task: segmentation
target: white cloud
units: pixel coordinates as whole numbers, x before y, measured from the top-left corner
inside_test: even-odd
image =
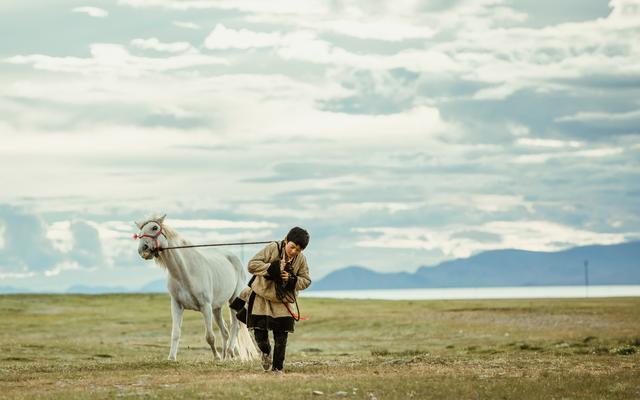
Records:
[[[179,229],[260,229],[273,228],[277,227],[277,224],[263,221],[238,221],[222,220],[210,219],[206,220],[196,219],[190,220],[172,219],[166,223],[174,228]]]
[[[165,43],[161,42],[156,38],[150,38],[148,39],[135,39],[131,41],[131,44],[136,47],[143,49],[147,49],[154,50],[160,52],[178,53],[185,52],[189,50],[196,51],[191,44],[187,42],[181,42]]]
[[[169,57],[157,58],[140,57],[131,55],[123,46],[115,44],[92,44],[90,48],[91,58],[65,57],[57,57],[37,54],[24,56],[20,55],[11,57],[5,60],[13,64],[24,64],[31,65],[37,69],[59,72],[67,72],[85,75],[96,75],[104,79],[111,76],[125,76],[138,77],[147,73],[177,70],[205,65],[228,64],[226,59],[194,53],[187,53]]]
[[[108,11],[105,10],[100,8],[94,7],[77,7],[73,9],[72,8],[72,12],[80,13],[84,13],[92,17],[97,18],[104,18],[108,16],[109,15]]]
[[[640,110],[631,111],[622,113],[592,112],[581,112],[571,115],[559,117],[554,120],[557,122],[571,122],[594,123],[627,123],[631,122],[640,124]]]
[[[375,211],[385,211],[394,214],[403,211],[415,210],[425,205],[419,201],[418,203],[402,202],[359,202],[355,203],[351,202],[342,203],[336,204],[333,208],[338,215],[348,215],[352,217],[355,215]]]
[[[253,132],[259,132],[267,137],[285,137],[299,135],[302,131],[307,138],[320,138],[333,141],[340,141],[343,145],[365,147],[386,147],[392,144],[396,149],[409,148],[434,141],[437,135],[453,128],[442,119],[438,109],[426,106],[416,107],[410,110],[393,114],[379,115],[355,115],[317,110],[310,104],[290,102],[275,102],[271,104],[264,104],[261,110],[253,113],[259,118],[242,120],[236,118],[235,125],[240,131]],[[286,114],[287,118],[273,117]]]
[[[286,60],[297,60],[320,64],[334,65],[344,67],[351,67],[366,70],[388,70],[396,68],[404,68],[416,71],[427,72],[442,72],[453,73],[462,71],[459,65],[452,61],[451,57],[444,53],[430,50],[418,50],[408,49],[389,55],[358,54],[351,52],[320,39],[312,31],[297,31],[283,36],[277,48],[277,54]]]
[[[281,16],[259,15],[246,18],[251,22],[262,23],[267,22],[272,24],[277,23],[296,26],[299,29],[317,32],[328,32],[363,39],[371,39],[392,42],[399,42],[410,39],[427,39],[435,36],[435,31],[427,26],[413,25],[410,19],[406,18],[402,19],[386,17],[342,19],[340,16],[321,18],[316,18]]]
[[[529,127],[518,123],[512,122],[507,125],[507,130],[514,136],[518,137],[525,136],[529,135],[530,131]]]
[[[573,246],[582,246],[596,244],[615,244],[627,241],[629,236],[637,235],[634,233],[603,233],[590,231],[547,221],[498,221],[485,224],[484,228],[488,232],[502,236],[502,243],[505,248],[515,248],[539,251],[557,251]]]
[[[313,26],[315,29],[331,31],[337,33],[349,36],[365,39],[375,39],[396,42],[409,39],[427,39],[432,37],[435,33],[433,29],[425,26],[413,26],[404,21],[383,20],[381,21],[367,21],[367,22],[343,20],[335,20],[324,23],[321,22]]]
[[[410,249],[441,250],[447,257],[458,258],[468,257],[476,253],[487,250],[515,248],[524,250],[549,252],[562,250],[575,246],[582,246],[596,244],[613,244],[625,242],[631,238],[637,237],[638,233],[603,233],[590,231],[560,224],[555,222],[534,220],[522,220],[520,221],[498,221],[490,222],[474,227],[474,231],[487,233],[488,240],[478,241],[470,238],[460,237],[455,234],[462,233],[469,227],[453,227],[434,229],[415,227],[400,228],[394,227],[357,228],[352,231],[363,235],[355,243],[361,247]],[[492,240],[497,234],[498,240]]]
[[[519,145],[529,147],[536,147],[559,148],[568,148],[566,147],[575,148],[582,147],[584,144],[578,141],[570,141],[550,139],[530,138],[520,138],[515,142]]]
[[[636,22],[640,21],[640,1],[636,0],[610,0],[609,4],[613,9],[610,16],[610,19],[619,20],[632,20],[632,22]]]
[[[210,34],[206,38],[204,43],[207,48],[212,49],[243,49],[265,47],[272,47],[277,45],[282,39],[281,33],[267,33],[255,32],[245,29],[236,30],[228,28],[219,23]]]
[[[201,26],[193,22],[183,21],[172,21],[172,24],[178,27],[186,29],[197,30],[201,29]]]
[[[476,195],[472,196],[471,200],[474,206],[479,210],[492,213],[499,212],[505,212],[520,207],[526,208],[529,213],[533,213],[534,211],[533,203],[524,200],[524,196],[496,195],[490,194],[492,195]]]
[[[73,261],[66,261],[57,263],[54,267],[43,272],[46,277],[50,277],[58,275],[62,272],[67,271],[75,271],[83,269],[77,262]]]
[[[68,253],[72,248],[74,243],[73,239],[73,235],[71,229],[71,221],[59,221],[55,222],[49,226],[46,232],[46,236],[51,242],[54,248],[63,253]]]
[[[544,163],[552,159],[584,158],[598,158],[609,157],[619,155],[625,152],[623,148],[615,147],[617,148],[598,148],[567,152],[544,153],[520,155],[514,158],[514,162],[518,164],[535,164]]]
[[[246,12],[303,15],[310,15],[324,13],[328,12],[329,8],[328,2],[321,0],[310,0],[305,2],[301,2],[286,0],[274,0],[267,2],[260,0],[156,0],[118,0],[118,3],[134,7],[159,7],[171,9],[184,10],[213,9],[212,8],[227,10],[238,10]]]
[[[21,279],[33,278],[36,274],[35,272],[13,273],[15,272],[0,272],[0,276],[0,280]],[[4,269],[1,265],[0,267],[0,271]]]

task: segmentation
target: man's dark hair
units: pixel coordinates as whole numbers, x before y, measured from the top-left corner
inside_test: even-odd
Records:
[[[309,233],[302,228],[298,227],[293,227],[289,232],[286,237],[286,241],[291,241],[298,245],[303,249],[305,249],[309,242]]]

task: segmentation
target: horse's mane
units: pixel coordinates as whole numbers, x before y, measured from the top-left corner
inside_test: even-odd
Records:
[[[165,224],[161,224],[164,233],[168,240],[174,241],[179,245],[184,245],[189,244],[187,240],[181,237],[174,229],[169,226]]]

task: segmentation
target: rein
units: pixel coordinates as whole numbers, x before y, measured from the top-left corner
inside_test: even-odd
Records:
[[[154,235],[146,234],[139,235],[134,233],[132,237],[135,240],[140,239],[146,237],[151,238],[155,243],[155,251],[159,253],[159,252],[167,250],[176,249],[188,248],[209,247],[228,246],[241,245],[264,244],[270,243],[274,241],[270,241],[244,242],[224,243],[202,244],[196,245],[192,245],[174,246],[163,248],[161,247],[157,238],[161,235],[166,236],[163,231],[163,227],[162,224],[158,224],[160,227],[159,231]],[[156,222],[154,221],[148,221],[151,222]]]
[[[159,251],[169,250],[174,249],[188,248],[207,247],[229,246],[240,245],[264,244],[270,243],[274,241],[258,241],[256,242],[245,242],[223,243],[203,244],[195,245],[175,246],[163,248],[159,248],[158,252]]]

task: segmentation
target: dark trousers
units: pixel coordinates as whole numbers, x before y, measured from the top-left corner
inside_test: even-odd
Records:
[[[274,341],[274,347],[272,369],[275,370],[282,370],[285,356],[288,333],[287,331],[273,331]],[[268,331],[261,329],[254,329],[254,335],[258,346],[263,353],[270,354],[271,352],[271,344],[270,346]]]

